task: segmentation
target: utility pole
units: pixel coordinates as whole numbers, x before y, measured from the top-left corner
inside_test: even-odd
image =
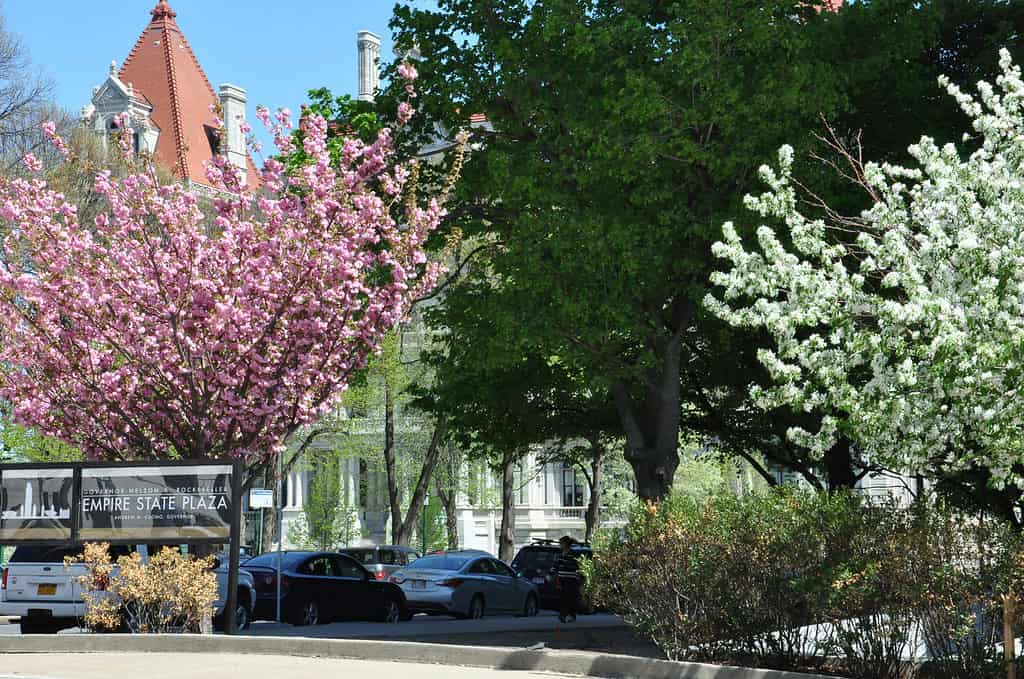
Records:
[[[284,483],[283,472],[283,451],[278,453],[278,468],[277,481],[279,485],[276,495],[277,499],[277,517],[276,536],[277,540],[276,577],[276,608],[275,621],[281,623],[281,576],[283,512],[283,501],[281,489]]]

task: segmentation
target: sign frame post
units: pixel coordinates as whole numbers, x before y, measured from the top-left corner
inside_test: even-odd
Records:
[[[151,544],[203,544],[222,545],[229,541],[228,582],[223,613],[226,633],[236,634],[241,537],[241,519],[245,466],[241,459],[208,459],[125,462],[13,463],[0,465],[0,538],[5,545],[55,545],[75,548],[87,542],[106,542],[112,545]],[[195,481],[183,485],[167,480],[190,476],[194,478],[220,479],[222,484],[207,487]],[[22,479],[37,479],[38,487],[26,481],[23,492],[9,484],[8,476],[20,483]],[[118,486],[116,479],[137,479],[125,489]],[[51,485],[60,479],[64,479],[60,488]],[[223,483],[229,473],[231,484]],[[224,507],[229,496],[231,507]]]
[[[229,563],[227,591],[225,600],[224,619],[225,634],[234,635],[238,633],[236,615],[238,600],[238,574],[239,576],[242,485],[241,477],[244,471],[240,460],[235,460],[233,464],[232,481],[232,510],[229,551]]]

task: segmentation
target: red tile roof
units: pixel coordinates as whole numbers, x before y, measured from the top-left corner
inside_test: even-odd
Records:
[[[173,172],[179,178],[207,184],[203,162],[213,156],[214,115],[210,110],[211,105],[220,103],[217,96],[175,19],[177,15],[166,0],[160,0],[151,11],[152,18],[125,60],[118,74],[120,81],[133,86],[136,93],[144,96],[153,107],[151,119],[161,130],[154,154],[156,161]],[[251,158],[247,158],[247,181],[251,188],[258,185],[258,176]]]

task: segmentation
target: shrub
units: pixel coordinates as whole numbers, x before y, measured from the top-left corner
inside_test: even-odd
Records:
[[[623,533],[604,536],[588,569],[589,592],[597,604],[617,611],[660,646],[668,658],[752,665],[772,668],[839,672],[855,679],[902,679],[915,673],[922,677],[986,677],[1001,667],[994,645],[1001,633],[1001,596],[1017,580],[1018,537],[1009,526],[991,519],[965,516],[930,498],[908,507],[866,501],[852,493],[814,494],[784,488],[746,497],[714,497],[702,502],[679,496],[635,511]],[[927,648],[930,661],[917,665],[906,662]]]
[[[212,571],[213,557],[194,558],[181,554],[177,548],[165,547],[144,563],[137,552],[119,557],[115,566],[110,560],[108,543],[85,544],[83,554],[67,563],[82,562],[87,572],[79,578],[86,607],[84,623],[91,630],[111,630],[125,627],[132,632],[159,633],[174,631],[199,632],[204,619],[212,616],[217,594],[217,577]]]

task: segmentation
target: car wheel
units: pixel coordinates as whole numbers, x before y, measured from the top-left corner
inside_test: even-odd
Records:
[[[236,629],[238,631],[242,631],[248,629],[251,623],[251,613],[248,605],[240,602],[237,606],[235,615]]]
[[[527,596],[523,611],[523,617],[535,617],[538,613],[538,603],[537,598],[532,592]]]
[[[295,616],[294,624],[298,626],[305,626],[318,625],[320,622],[320,613],[318,604],[315,601],[309,600],[302,604]]]
[[[394,599],[389,599],[385,601],[381,621],[385,623],[398,623],[402,618],[402,608],[399,602]]]
[[[470,619],[480,619],[484,617],[485,609],[485,603],[482,595],[479,594],[474,596],[470,603],[468,617]]]

